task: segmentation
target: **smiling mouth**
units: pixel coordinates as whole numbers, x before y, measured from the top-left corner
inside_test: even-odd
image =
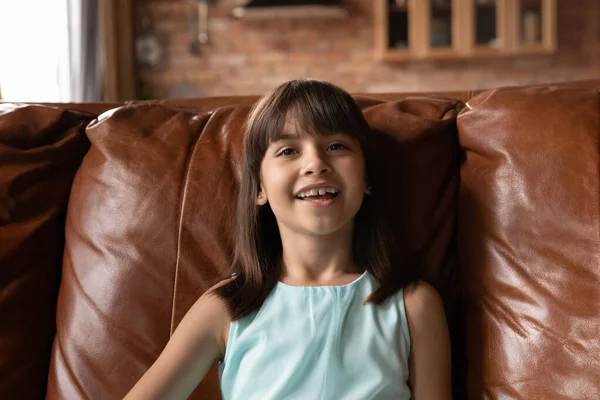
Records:
[[[323,195],[314,195],[302,197],[303,196],[296,196],[296,199],[304,201],[309,201],[316,202],[325,201],[333,199],[337,197],[339,193],[326,193]]]

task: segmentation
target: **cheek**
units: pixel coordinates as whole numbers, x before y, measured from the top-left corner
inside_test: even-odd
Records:
[[[290,193],[293,182],[289,174],[285,173],[285,171],[280,168],[270,168],[266,165],[262,173],[262,184],[269,198],[274,199],[286,196]]]
[[[347,177],[348,182],[352,187],[356,187],[360,190],[365,188],[366,181],[365,168],[364,163],[354,161],[346,163],[343,167],[345,171],[344,175]]]

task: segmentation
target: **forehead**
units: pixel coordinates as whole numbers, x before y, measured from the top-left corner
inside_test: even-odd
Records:
[[[279,132],[275,135],[271,135],[271,142],[282,140],[295,139],[304,139],[317,140],[323,137],[339,134],[344,134],[350,136],[346,133],[342,132],[334,132],[324,127],[321,129],[309,121],[301,121],[289,113],[285,119]]]
[[[259,138],[258,146],[262,155],[271,145],[284,140],[294,140],[303,139],[318,140],[336,135],[342,135],[360,142],[362,147],[362,139],[360,129],[360,121],[354,121],[350,116],[343,113],[325,112],[318,107],[288,107],[286,111],[280,110],[270,115],[264,119],[262,125],[256,132],[263,132],[255,137]]]
[[[321,133],[317,132],[313,133],[300,129],[295,129],[291,126],[283,129],[280,134],[279,134],[270,141],[269,146],[273,146],[286,141],[298,141],[310,143],[319,143],[332,137],[339,138],[341,135],[349,140],[356,140],[356,139],[344,133]]]
[[[285,119],[280,133],[280,137],[272,139],[277,140],[295,138],[305,138],[310,137],[321,136],[317,127],[311,126],[310,129],[306,126],[306,123],[302,124],[297,118],[289,114]]]
[[[298,135],[301,133],[305,133],[305,129],[302,128],[299,123],[297,119],[297,118],[292,115],[288,114],[288,115],[285,119],[282,130],[285,133],[293,134]]]

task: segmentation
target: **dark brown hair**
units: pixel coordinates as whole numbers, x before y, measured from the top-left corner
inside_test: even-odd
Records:
[[[281,270],[282,245],[275,217],[268,203],[260,207],[255,204],[260,186],[260,171],[263,158],[270,143],[280,137],[287,117],[292,115],[305,132],[316,135],[346,134],[359,140],[365,159],[367,181],[371,183],[368,141],[370,129],[362,112],[348,92],[330,83],[314,80],[294,80],[280,86],[260,99],[254,107],[248,119],[244,138],[242,176],[237,200],[235,241],[236,247],[231,271],[235,278],[216,289],[216,294],[226,301],[233,320],[239,319],[260,307],[280,278]],[[390,252],[391,239],[382,207],[377,206],[377,187],[372,187],[373,194],[365,197],[355,219],[353,254],[355,264],[371,273],[380,283],[380,287],[371,294],[366,301],[380,304],[410,281],[405,274],[400,274],[392,268]]]

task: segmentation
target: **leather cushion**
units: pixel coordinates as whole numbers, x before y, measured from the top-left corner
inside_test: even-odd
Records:
[[[571,399],[598,398],[600,391],[600,273],[599,267],[600,229],[599,165],[600,99],[598,91],[560,86],[538,86],[526,88],[507,88],[487,91],[471,99],[458,118],[459,137],[467,155],[461,169],[459,228],[459,257],[464,275],[469,373],[469,398]]]
[[[55,310],[61,270],[64,239],[64,222],[71,182],[90,144],[83,131],[93,116],[46,106],[3,103],[0,107],[0,390],[4,398],[39,399],[44,397],[51,351],[55,330]]]
[[[65,262],[57,315],[58,331],[49,379],[48,398],[121,398],[136,382],[159,355],[179,321],[200,295],[217,279],[224,276],[232,254],[234,197],[238,186],[242,129],[250,108],[249,104],[226,106],[203,112],[181,109],[163,104],[140,104],[124,106],[106,113],[86,130],[92,145],[75,179],[66,227]],[[432,97],[412,97],[398,101],[362,97],[358,100],[374,130],[373,136],[378,160],[377,186],[385,189],[385,205],[404,253],[413,255],[414,264],[443,294],[451,316],[454,312],[458,290],[454,243],[459,176],[459,148],[456,131],[456,117],[463,104],[456,100]],[[191,398],[204,399],[219,398],[218,382],[214,368]]]

